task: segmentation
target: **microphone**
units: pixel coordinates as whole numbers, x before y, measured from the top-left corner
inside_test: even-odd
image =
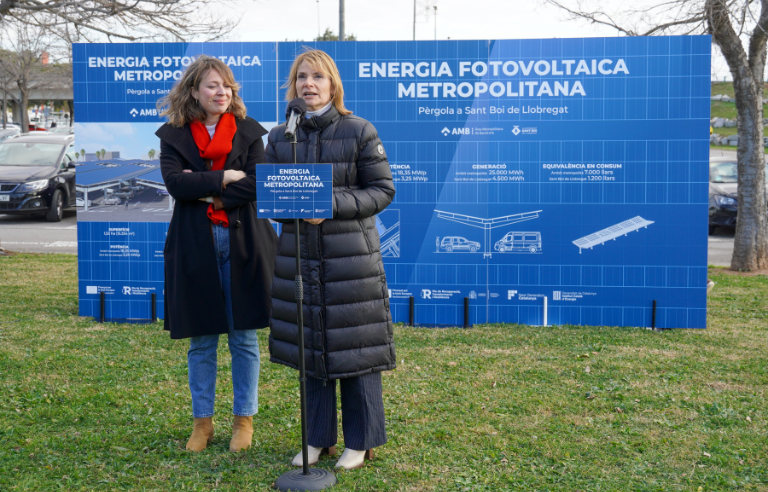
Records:
[[[298,125],[300,121],[304,116],[307,110],[307,105],[303,98],[299,97],[289,102],[286,108],[286,115],[287,123],[285,133],[285,138],[288,140],[294,140]]]

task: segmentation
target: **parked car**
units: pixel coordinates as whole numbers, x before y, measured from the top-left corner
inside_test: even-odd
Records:
[[[20,133],[19,129],[10,126],[5,129],[0,129],[0,142],[4,141],[8,139],[16,136],[20,134]]]
[[[74,148],[74,135],[33,134],[19,136],[0,143],[0,213],[7,214],[44,215],[48,221],[58,222],[62,219],[64,209],[74,207],[76,203]]]
[[[708,231],[710,235],[714,233],[715,228],[719,226],[732,228],[736,226],[738,203],[738,195],[737,160],[735,152],[719,152],[721,156],[710,156],[709,183],[709,224]],[[768,176],[768,163],[765,170]],[[768,182],[765,190],[768,194]]]
[[[479,242],[470,241],[462,237],[444,237],[439,245],[445,252],[462,251],[469,251],[473,253],[479,250],[481,246]]]
[[[494,248],[500,252],[526,252],[535,253],[542,249],[541,236],[539,232],[532,232],[510,231],[502,239],[495,243]]]
[[[74,134],[74,127],[66,126],[56,126],[48,129],[48,133],[59,134],[63,134],[67,135]]]

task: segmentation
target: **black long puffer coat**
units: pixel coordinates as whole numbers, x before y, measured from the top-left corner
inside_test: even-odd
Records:
[[[384,149],[373,125],[361,118],[351,115],[343,116],[333,107],[324,114],[304,120],[297,133],[297,161],[301,163],[333,163],[333,218],[316,225],[301,221],[301,273],[304,285],[303,307],[305,342],[305,365],[307,375],[322,380],[348,378],[395,368],[396,360],[387,285],[374,216],[390,204],[395,193],[391,172]],[[269,345],[272,362],[298,368],[296,309],[294,289],[295,265],[295,228],[292,220],[284,224],[279,241],[272,291],[272,312]],[[293,163],[291,144],[284,136],[285,124],[272,128],[265,154],[268,163]]]

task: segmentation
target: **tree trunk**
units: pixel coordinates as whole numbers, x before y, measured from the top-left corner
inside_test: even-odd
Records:
[[[765,158],[763,142],[762,105],[762,97],[751,76],[738,80],[734,76],[734,85],[736,96],[736,109],[744,123],[740,125],[738,131],[739,139],[737,152],[738,170],[738,212],[733,254],[730,269],[740,271],[751,271],[768,268],[768,224],[765,183]]]
[[[21,120],[20,109],[20,105],[13,95],[11,95],[11,104],[12,118],[14,123],[19,124]]]
[[[720,0],[706,0],[706,7],[710,28],[714,39],[721,49],[733,76],[736,106],[739,119],[737,159],[738,163],[738,215],[731,269],[739,271],[751,271],[768,268],[768,222],[765,183],[765,157],[763,143],[762,80],[766,56],[766,36],[760,25],[756,27],[751,37],[748,57],[738,36],[731,24],[726,6]],[[762,0],[763,10],[759,23],[768,27],[768,0]]]
[[[28,103],[28,94],[26,90],[22,89],[21,88],[20,93],[21,104],[20,102],[21,129],[22,133],[29,133]]]
[[[4,90],[3,92],[2,111],[2,119],[3,129],[7,129],[7,94]]]

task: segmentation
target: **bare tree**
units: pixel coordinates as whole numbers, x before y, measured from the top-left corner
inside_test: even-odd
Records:
[[[4,70],[0,60],[0,91],[2,91],[2,125],[3,129],[7,129],[7,119],[8,101],[9,97],[14,102],[18,103],[14,94],[15,92],[15,82],[11,74]],[[2,53],[0,53],[0,57],[3,57]]]
[[[566,12],[570,18],[611,27],[628,36],[710,33],[725,58],[734,80],[735,101],[739,119],[738,132],[738,216],[731,270],[750,271],[768,268],[768,222],[766,194],[765,157],[763,143],[763,85],[768,35],[768,0],[652,0],[649,5],[623,4],[618,10],[607,8],[608,3],[597,0],[539,0],[545,4],[552,5]]]
[[[17,92],[18,97],[14,97],[20,105],[21,131],[27,133],[29,124],[27,114],[30,91],[51,88],[58,75],[58,82],[66,84],[68,75],[71,80],[71,71],[63,70],[56,63],[47,68],[42,62],[43,55],[50,49],[50,43],[45,37],[34,34],[28,26],[22,26],[13,33],[11,38],[6,40],[10,46],[11,50],[0,50],[0,68],[1,78],[11,82],[5,91],[9,93]]]
[[[217,39],[231,31],[239,23],[235,15],[227,17],[226,10],[221,7],[232,0],[0,0],[0,18],[3,24],[24,25],[32,27],[41,32],[51,33],[66,43],[81,41],[91,42],[104,39],[109,41],[118,40],[128,41],[170,39],[187,42],[193,38]]]

